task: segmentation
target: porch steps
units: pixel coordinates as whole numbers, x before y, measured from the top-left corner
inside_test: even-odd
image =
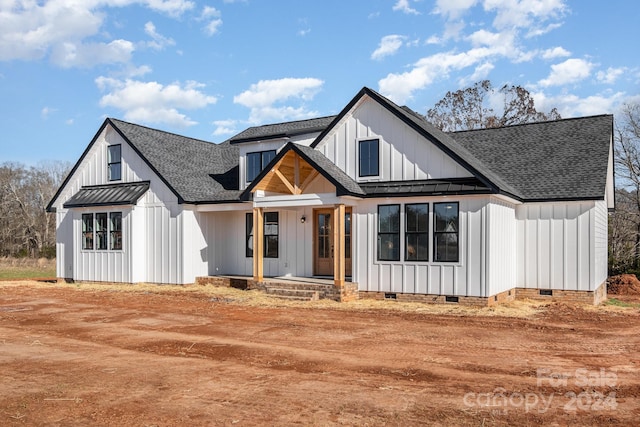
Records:
[[[286,282],[282,281],[275,283],[265,283],[265,292],[269,295],[282,299],[297,301],[316,301],[324,297],[328,291],[332,289],[332,285],[294,282]]]

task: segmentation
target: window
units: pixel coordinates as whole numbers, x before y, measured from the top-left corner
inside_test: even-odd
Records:
[[[246,171],[246,178],[247,182],[253,181],[259,174],[268,164],[276,155],[276,150],[268,150],[270,151],[255,152],[247,154]]]
[[[246,213],[246,234],[245,243],[246,241],[245,249],[245,253],[246,257],[253,257],[253,213]]]
[[[112,212],[110,213],[94,213],[82,214],[82,250],[122,250],[123,243],[122,238],[122,212]]]
[[[266,212],[264,215],[264,258],[278,258],[278,212]]]
[[[434,261],[447,262],[457,262],[459,259],[459,240],[458,242],[459,208],[458,203],[455,202],[451,203],[434,203]]]
[[[351,233],[352,235],[351,228],[351,213],[346,211],[345,216],[345,258],[350,259],[351,257]]]
[[[365,140],[359,141],[359,177],[375,176],[379,175],[379,139],[372,139],[370,140]]]
[[[268,212],[264,214],[264,249],[263,256],[266,258],[278,258],[279,222],[278,212]],[[253,239],[254,235],[253,230],[253,213],[246,213],[246,240],[245,253],[246,257],[253,257]]]
[[[107,250],[107,213],[98,213],[95,215],[96,219],[95,224],[96,246],[97,250]]]
[[[112,145],[108,147],[108,180],[112,181],[121,180],[121,145]]]
[[[122,212],[111,212],[110,215],[110,250],[122,250]]]
[[[378,256],[378,261],[400,261],[400,205],[380,205],[378,208],[378,238],[377,242]]]
[[[93,214],[82,214],[82,250],[93,250]]]
[[[428,234],[428,216],[429,208],[427,203],[422,204],[409,204],[405,205],[405,261],[428,261],[428,243],[429,239]]]

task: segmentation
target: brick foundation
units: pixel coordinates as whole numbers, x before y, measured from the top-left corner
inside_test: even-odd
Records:
[[[360,290],[359,295],[361,299],[390,300],[394,300],[404,302],[412,302],[438,304],[455,304],[469,306],[475,306],[479,307],[483,306],[487,306],[487,298],[479,297],[453,296],[454,299],[457,298],[457,302],[451,302],[447,301],[447,296],[443,295],[427,294],[417,294],[401,293],[383,292],[361,291]]]
[[[562,302],[595,305],[599,305],[607,299],[606,288],[606,282],[602,283],[595,291],[581,291],[551,290],[551,295],[541,295],[540,289],[516,288],[487,297],[459,296],[450,296],[430,294],[419,294],[384,292],[358,291],[358,283],[347,282],[341,287],[330,287],[319,296],[322,299],[329,299],[341,302],[347,302],[359,299],[389,300],[438,304],[455,304],[480,307],[493,306],[511,301],[527,299],[539,301]],[[266,290],[265,283],[246,278],[239,278],[215,276],[211,277],[198,277],[195,283],[199,285],[210,285],[232,287],[240,289],[255,289]]]
[[[516,299],[528,299],[540,301],[562,302],[595,305],[599,305],[607,299],[606,286],[606,282],[604,282],[594,291],[587,291],[557,290],[558,289],[549,290],[552,295],[541,295],[541,289],[516,288]]]

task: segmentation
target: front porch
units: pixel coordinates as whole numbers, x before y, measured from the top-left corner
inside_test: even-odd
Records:
[[[196,278],[196,285],[210,285],[232,287],[245,290],[258,289],[270,295],[289,300],[309,301],[323,299],[327,299],[342,302],[352,301],[358,299],[358,284],[347,280],[340,286],[336,286],[333,279],[314,277],[293,277],[289,276],[275,277],[268,277],[257,280],[250,276],[221,276],[205,276]]]

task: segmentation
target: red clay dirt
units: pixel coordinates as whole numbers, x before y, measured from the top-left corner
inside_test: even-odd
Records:
[[[607,290],[608,294],[613,295],[631,295],[640,296],[640,280],[633,274],[623,274],[610,277],[608,281]]]
[[[640,308],[594,308],[552,303],[530,318],[499,317],[462,311],[451,314],[399,311],[382,308],[356,309],[293,306],[255,307],[198,292],[127,292],[56,285],[45,286],[25,283],[0,286],[0,425],[120,426],[229,425],[442,425],[637,425],[640,418]]]

